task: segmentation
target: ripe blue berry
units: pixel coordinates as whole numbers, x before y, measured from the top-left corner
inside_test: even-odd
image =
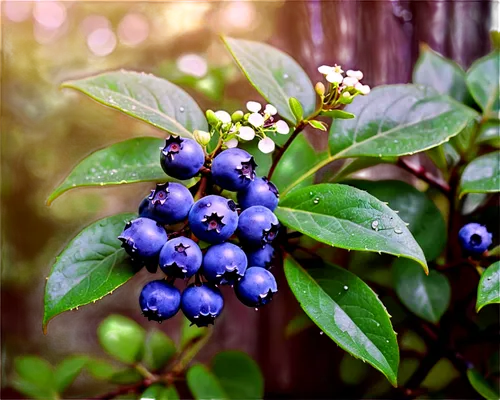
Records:
[[[277,285],[274,276],[266,269],[258,267],[252,267],[247,269],[245,275],[238,283],[235,287],[235,291],[236,295],[241,302],[247,306],[252,307],[260,307],[270,302],[277,291]]]
[[[231,191],[239,191],[245,189],[255,179],[255,170],[257,166],[252,156],[247,152],[241,149],[235,148],[231,148],[220,153],[212,162],[212,173],[215,183],[224,189]]]
[[[198,238],[209,243],[220,243],[228,239],[236,230],[238,223],[238,216],[235,203],[231,200],[215,195],[209,195],[197,201],[192,207],[188,216],[189,225],[193,234]]]
[[[191,178],[196,175],[205,162],[205,156],[202,148],[195,140],[184,138],[178,136],[170,135],[167,139],[164,147],[161,151],[161,155],[160,159],[161,165],[166,174],[174,178],[183,180]]]
[[[243,243],[249,246],[256,247],[262,247],[272,242],[278,234],[279,224],[277,217],[268,208],[261,206],[252,206],[241,213],[239,217],[238,228],[238,236]]]
[[[247,188],[242,191],[238,192],[237,196],[238,202],[242,209],[246,209],[252,206],[261,205],[273,211],[277,207],[279,199],[279,193],[275,185],[266,178],[264,177],[256,177]]]
[[[164,228],[152,219],[140,217],[126,224],[125,228],[118,238],[118,239],[122,241],[122,246],[133,259],[145,261],[156,259],[159,254],[161,249],[167,240],[167,234]]]
[[[180,291],[177,288],[163,280],[155,280],[146,284],[142,290],[139,299],[139,303],[144,316],[151,320],[160,322],[166,319],[173,317],[178,311],[180,307],[181,297]]]
[[[166,275],[178,278],[188,278],[194,275],[199,269],[202,263],[202,253],[198,245],[191,239],[184,237],[177,237],[166,242],[160,252],[159,261],[160,267]]]
[[[241,248],[231,243],[221,243],[223,244],[214,245],[209,248],[206,253],[203,260],[203,273],[207,280],[215,284],[234,284],[243,277],[247,267],[247,257]]]
[[[265,246],[256,250],[247,253],[248,265],[252,267],[260,267],[268,269],[272,266],[272,262],[274,258],[275,253],[275,249],[271,245],[267,244]]]
[[[181,302],[181,308],[188,320],[199,327],[205,327],[211,324],[213,325],[216,317],[220,315],[224,305],[223,297],[218,289],[205,284],[198,286],[192,284],[182,293]]]
[[[462,249],[467,252],[473,254],[479,255],[483,253],[488,249],[492,242],[492,234],[487,231],[486,227],[477,223],[468,223],[461,228],[459,232],[459,239]]]
[[[162,224],[174,224],[183,220],[186,218],[194,201],[190,192],[184,185],[177,183],[167,183],[161,184],[157,184],[156,189],[151,191],[151,194],[142,201],[139,207],[139,216],[152,219]]]

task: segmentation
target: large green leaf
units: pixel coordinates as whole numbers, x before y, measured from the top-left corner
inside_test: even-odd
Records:
[[[500,148],[500,120],[489,120],[481,124],[477,140],[478,143],[486,143],[494,147]]]
[[[396,336],[391,324],[389,315],[384,306],[373,291],[359,278],[348,271],[336,266],[328,266],[306,271],[288,255],[285,260],[285,273],[289,286],[305,312],[320,328],[342,348],[354,356],[367,362],[383,373],[392,384],[396,387],[399,359],[399,354]]]
[[[110,293],[130,279],[136,272],[120,242],[117,237],[123,229],[126,222],[134,218],[136,214],[124,213],[100,220],[87,227],[74,238],[56,259],[49,276],[46,284],[44,302],[45,306],[43,322],[44,330],[50,319],[61,313],[98,300]]]
[[[176,353],[176,348],[175,344],[171,338],[163,332],[154,328],[148,334],[145,344],[143,362],[147,368],[153,371],[160,369],[166,365]]]
[[[496,151],[477,158],[468,164],[462,175],[460,185],[460,197],[467,193],[481,193],[500,192],[500,151]]]
[[[264,395],[264,379],[257,363],[245,353],[238,351],[225,351],[217,354],[212,361],[212,371],[218,379],[221,386],[229,399],[262,399]]]
[[[500,93],[499,88],[500,64],[500,51],[497,50],[473,63],[469,70],[467,71],[466,80],[468,88],[474,99],[479,105],[485,114],[500,119]]]
[[[124,141],[94,152],[79,163],[64,180],[51,194],[47,200],[48,205],[63,193],[71,189],[81,187],[96,187],[148,181],[164,182],[169,181],[176,181],[165,174],[160,165],[160,153],[159,148],[164,144],[161,139],[146,137],[141,137]],[[182,183],[189,187],[196,181],[192,179]]]
[[[223,40],[231,54],[250,82],[265,99],[276,107],[281,117],[295,124],[298,122],[290,107],[289,100],[292,97],[296,98],[302,106],[306,117],[314,112],[316,104],[316,93],[309,77],[295,60],[285,53],[267,44],[245,40],[226,37]]]
[[[362,156],[377,157],[394,157],[408,155],[427,150],[440,145],[459,133],[467,124],[469,120],[477,116],[475,111],[459,103],[447,96],[439,95],[431,88],[414,85],[388,85],[375,88],[369,95],[358,97],[344,109],[357,117],[353,119],[334,119],[330,128],[328,157],[320,158],[283,191],[284,194],[328,164],[337,159]]]
[[[284,198],[275,212],[282,223],[288,227],[301,232],[321,242],[345,249],[386,253],[411,259],[419,262],[427,273],[428,267],[422,250],[404,223],[397,214],[381,201],[366,192],[350,186],[339,184],[320,184],[298,189]]]
[[[450,302],[451,294],[451,289],[447,278],[442,274],[432,269],[427,277],[419,265],[412,261],[408,260],[400,259],[393,264],[393,274],[396,293],[404,305],[411,311],[419,317],[432,323],[438,323],[440,319],[448,307]]]
[[[97,333],[100,344],[106,352],[116,359],[124,363],[132,364],[140,360],[143,354],[146,333],[142,327],[130,319],[120,315],[111,315],[104,320],[98,327]]]
[[[52,367],[47,361],[35,356],[25,356],[21,357],[17,357],[14,361],[14,365],[17,376],[10,382],[15,389],[24,394],[35,399],[41,399],[45,400],[50,399],[58,399],[55,380],[54,371]]]
[[[73,382],[88,362],[88,358],[85,356],[73,356],[65,359],[60,363],[57,366],[54,373],[55,377],[55,384],[58,394],[64,392],[67,387]]]
[[[467,96],[468,92],[465,80],[465,73],[461,67],[453,61],[444,57],[440,54],[432,50],[429,46],[424,44],[420,49],[420,55],[413,72],[413,83],[433,87],[439,93],[449,95],[462,103]]]
[[[196,364],[189,368],[186,374],[187,385],[196,400],[216,399],[218,400],[229,399],[228,395],[224,391],[216,376],[205,366],[200,364]]]
[[[480,311],[482,307],[483,307],[489,304],[500,303],[500,260],[491,265],[484,271],[482,275],[478,286],[476,307],[476,311]]]
[[[380,200],[387,203],[390,208],[399,212],[399,217],[408,224],[409,229],[422,249],[428,261],[432,260],[438,257],[443,250],[446,244],[447,231],[445,222],[441,213],[435,205],[426,195],[407,183],[400,181],[351,181],[350,183],[358,188],[366,191]]]
[[[484,377],[475,368],[471,368],[467,370],[467,377],[471,385],[476,391],[478,393],[484,398],[488,400],[498,400],[500,397],[500,393],[498,389],[494,389]]]
[[[204,114],[194,100],[184,90],[164,79],[148,74],[121,70],[63,83],[61,87],[76,89],[102,104],[118,110],[130,116],[141,120],[170,133],[186,137],[191,137],[194,130],[208,130],[207,122]]]

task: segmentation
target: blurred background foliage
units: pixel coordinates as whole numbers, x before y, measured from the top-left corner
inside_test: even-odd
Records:
[[[137,184],[124,187],[78,190],[65,194],[50,207],[45,206],[47,196],[77,162],[94,150],[134,136],[163,136],[157,130],[97,104],[81,95],[58,88],[62,81],[120,68],[149,72],[166,78],[186,88],[204,108],[236,110],[248,100],[261,100],[233,64],[217,35],[224,34],[269,42],[290,53],[310,74],[313,80],[318,80],[317,65],[338,63],[348,68],[364,70],[366,84],[409,82],[421,40],[464,67],[489,50],[488,30],[494,1],[391,1],[373,2],[354,1],[192,2],[134,2],[2,1],[1,152],[2,216],[2,291],[1,296],[2,398],[18,396],[6,387],[16,356],[29,353],[42,355],[54,364],[70,353],[102,355],[95,334],[96,326],[111,313],[127,314],[144,326],[150,326],[138,315],[137,302],[140,287],[151,278],[141,272],[126,286],[96,304],[61,316],[52,321],[47,336],[41,333],[44,282],[55,256],[80,229],[99,218],[123,211],[132,211],[151,184]],[[257,313],[230,300],[210,344],[200,353],[200,360],[208,360],[221,349],[239,349],[249,352],[263,368],[268,397],[357,397],[361,381],[372,397],[385,395],[390,388],[380,375],[340,351],[328,338],[319,336],[317,329],[311,329],[284,341],[286,323],[297,313],[297,304],[287,289],[280,270],[277,277],[283,291],[271,308]],[[467,384],[449,386],[458,374],[445,359],[428,378],[425,383],[451,397],[475,396]],[[404,360],[401,367],[408,376],[415,367],[418,354],[425,351],[417,336],[408,331],[403,338],[403,351],[415,356]],[[81,376],[69,394],[86,398],[101,388],[89,386],[89,377]],[[405,312],[388,296],[381,296],[397,323],[405,318]],[[177,340],[180,316],[160,327]],[[396,176],[393,166],[376,166],[378,179]],[[358,272],[376,274],[372,279],[382,285],[389,277],[386,270]],[[324,146],[324,137],[318,131],[307,134],[316,147]],[[360,254],[358,264],[381,262]],[[490,310],[486,310],[477,318],[487,318]]]

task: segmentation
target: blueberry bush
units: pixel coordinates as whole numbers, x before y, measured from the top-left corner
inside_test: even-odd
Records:
[[[361,83],[363,72],[324,65],[317,67],[324,79],[315,85],[292,57],[263,43],[225,37],[222,41],[250,83],[268,104],[249,100],[244,111],[202,111],[193,98],[176,85],[147,73],[116,71],[64,83],[62,87],[77,90],[100,103],[158,128],[164,138],[136,137],[97,151],[79,163],[52,193],[47,204],[73,188],[150,182],[157,184],[145,198],[138,200],[138,212],[114,215],[92,223],[73,239],[56,259],[46,283],[43,328],[58,314],[95,302],[122,286],[142,268],[156,274],[158,266],[165,277],[147,282],[140,295],[137,312],[152,321],[162,322],[181,312],[187,317],[179,347],[159,329],[147,333],[133,322],[117,315],[108,317],[97,330],[100,343],[107,352],[124,365],[119,367],[78,355],[53,368],[41,359],[27,357],[17,360],[15,388],[35,398],[57,398],[84,368],[95,377],[120,385],[103,399],[132,393],[136,398],[177,399],[176,381],[185,378],[193,398],[261,398],[264,394],[263,378],[256,363],[242,352],[221,352],[209,367],[190,363],[209,337],[225,306],[220,286],[229,285],[243,305],[258,309],[270,303],[287,284],[303,310],[286,328],[289,336],[315,325],[348,354],[372,366],[386,377],[397,397],[416,397],[426,392],[420,386],[431,369],[443,358],[448,359],[482,397],[497,398],[498,372],[464,358],[461,344],[452,333],[461,324],[471,324],[479,337],[491,327],[476,320],[484,306],[500,302],[500,269],[498,240],[499,142],[500,108],[498,50],[476,61],[467,71],[424,45],[413,74],[413,83],[370,87]],[[402,341],[382,300],[389,292],[404,312],[406,328],[411,329],[429,350],[409,374],[399,367]],[[465,268],[477,275],[477,289],[465,298],[455,295],[449,272]],[[380,180],[375,172],[388,165],[405,172],[396,180]],[[311,145],[305,130],[329,137],[326,150]],[[277,281],[272,272],[283,268],[287,281]]]

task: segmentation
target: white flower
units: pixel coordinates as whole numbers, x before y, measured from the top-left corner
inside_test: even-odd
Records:
[[[275,144],[273,140],[268,137],[266,137],[259,141],[258,146],[258,147],[261,152],[266,154],[271,152],[274,151],[275,147]]]
[[[267,114],[271,115],[275,115],[277,114],[277,110],[273,105],[269,104],[267,104],[264,111],[266,115]]]
[[[342,83],[347,87],[354,87],[358,82],[359,81],[355,78],[351,77],[347,77],[345,78],[344,78]]]
[[[348,70],[346,73],[346,74],[348,77],[352,77],[358,80],[358,81],[362,79],[363,77],[363,73],[359,70],[355,71],[353,70]]]
[[[328,65],[323,65],[319,67],[318,68],[318,72],[319,72],[324,75],[328,75],[329,74],[333,71],[333,67],[327,66]]]
[[[255,113],[259,112],[260,111],[262,107],[260,103],[253,101],[248,101],[246,105],[247,108],[250,112]]]
[[[239,129],[238,135],[241,139],[249,141],[253,139],[255,136],[255,132],[252,128],[247,126],[244,126]]]
[[[224,124],[229,123],[231,123],[231,116],[225,111],[221,110],[215,112],[215,116]]]
[[[290,129],[288,125],[285,121],[281,120],[280,120],[276,122],[275,126],[277,133],[282,134],[288,134]]]
[[[333,72],[339,73],[342,74],[344,72],[341,67],[340,65],[334,64],[336,65],[332,68]]]
[[[236,137],[225,142],[225,146],[228,148],[234,148],[238,146],[238,139],[237,141]]]
[[[364,85],[358,82],[355,86],[355,89],[359,91],[362,95],[366,95],[370,93],[370,88],[368,85]]]
[[[248,122],[252,125],[257,128],[263,126],[264,122],[264,118],[261,114],[257,113],[253,113],[249,116],[248,121]]]
[[[343,80],[344,79],[342,73],[332,72],[326,76],[326,80],[331,83],[341,83]]]

